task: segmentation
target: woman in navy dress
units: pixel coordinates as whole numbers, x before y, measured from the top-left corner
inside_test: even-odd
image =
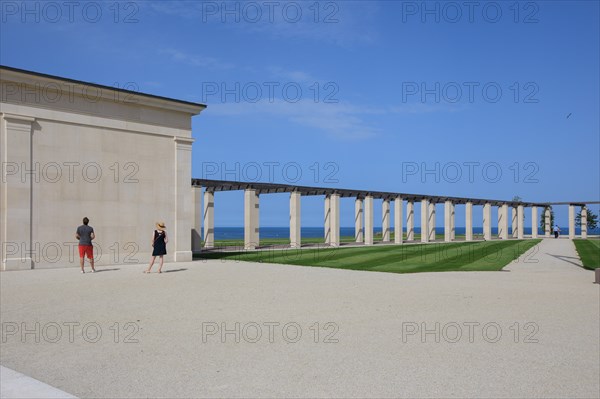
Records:
[[[158,273],[162,273],[163,261],[163,256],[167,254],[166,247],[167,242],[168,244],[168,238],[165,230],[165,226],[164,222],[156,222],[156,230],[154,230],[152,241],[153,250],[152,255],[148,269],[143,272],[146,273],[150,273],[156,258],[158,255],[160,258],[160,264],[159,268]]]

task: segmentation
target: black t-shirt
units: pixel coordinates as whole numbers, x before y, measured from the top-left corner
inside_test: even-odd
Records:
[[[79,241],[79,245],[92,245],[92,242],[91,235],[94,231],[94,230],[91,226],[87,225],[82,225],[77,228],[77,233],[80,237]]]

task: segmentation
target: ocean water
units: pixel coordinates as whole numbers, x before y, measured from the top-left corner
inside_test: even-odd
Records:
[[[244,227],[215,227],[215,240],[223,240],[244,239]],[[260,227],[260,238],[289,238],[289,227]],[[324,238],[324,227],[301,227],[301,236],[305,238]],[[354,236],[355,231],[354,227],[340,227],[340,236]],[[465,227],[455,227],[455,234],[460,235],[465,235]],[[483,227],[473,227],[473,234],[483,234]],[[596,235],[600,234],[600,228],[593,230],[588,230],[588,234],[592,235]],[[444,227],[436,227],[436,234],[444,235]],[[374,227],[374,234],[381,234],[382,227]],[[525,236],[531,234],[531,228],[524,227],[524,232]],[[561,234],[565,236],[568,232],[568,228],[561,228]],[[492,227],[492,234],[497,235],[499,229]],[[420,228],[416,227],[414,233],[420,233]],[[580,229],[576,227],[576,235],[580,235]],[[538,230],[538,235],[543,235],[543,230]],[[403,230],[406,232],[406,228]]]

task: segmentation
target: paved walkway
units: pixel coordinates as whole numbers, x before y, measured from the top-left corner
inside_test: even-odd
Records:
[[[75,398],[75,397],[32,378],[0,365],[0,398],[13,398],[34,399],[38,398],[43,399],[60,399]]]
[[[581,268],[571,241],[547,239],[501,272],[463,272],[394,274],[215,260],[165,265],[169,273],[143,275],[144,266],[111,266],[98,273],[81,274],[75,269],[59,269],[0,273],[2,334],[1,364],[78,397],[439,397],[484,398],[600,398],[600,286],[593,283],[593,272]]]

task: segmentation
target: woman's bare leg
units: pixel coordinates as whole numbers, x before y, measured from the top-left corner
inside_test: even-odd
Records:
[[[161,273],[161,270],[163,266],[164,259],[162,255],[160,257],[160,263],[158,273]]]
[[[147,270],[144,271],[144,273],[150,273],[151,269],[153,266],[155,260],[155,256],[152,256],[150,262],[149,266],[148,266]]]

